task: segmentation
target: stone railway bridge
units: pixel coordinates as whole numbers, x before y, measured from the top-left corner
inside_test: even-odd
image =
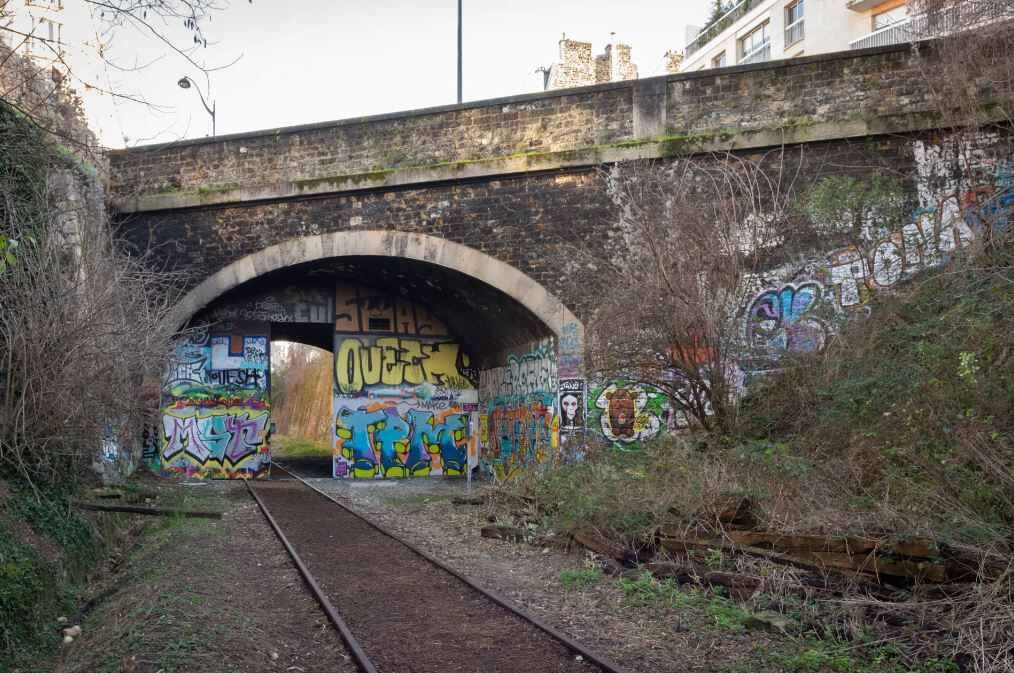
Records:
[[[335,351],[335,476],[366,477],[459,474],[477,464],[505,474],[531,461],[562,459],[571,433],[589,431],[626,444],[679,425],[679,414],[655,402],[652,391],[631,382],[586,382],[583,361],[583,322],[595,304],[575,279],[568,244],[577,240],[606,254],[616,214],[599,171],[605,164],[650,158],[665,160],[720,151],[759,153],[783,146],[813,145],[830,166],[888,166],[917,176],[936,137],[937,116],[912,51],[903,47],[851,52],[528,95],[370,117],[135,148],[111,153],[110,200],[122,235],[159,264],[189,272],[190,284],[180,307],[181,321],[202,326],[180,347],[163,389],[163,417],[145,457],[165,471],[212,476],[250,476],[264,473],[269,449],[271,339],[299,341]],[[867,279],[831,261],[819,283],[827,301],[847,306]]]

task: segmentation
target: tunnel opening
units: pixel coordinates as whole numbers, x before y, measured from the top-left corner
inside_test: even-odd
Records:
[[[271,344],[272,356],[272,380],[271,411],[274,430],[271,439],[271,457],[274,467],[281,466],[305,477],[332,477],[333,435],[331,414],[333,389],[333,363],[331,350],[295,342],[273,339]],[[282,472],[271,476],[285,478],[289,474]]]
[[[445,266],[411,258],[356,255],[297,263],[263,273],[224,292],[189,319],[193,343],[183,351],[191,370],[167,380],[163,402],[162,471],[212,477],[263,477],[270,471],[273,447],[291,443],[289,422],[281,431],[277,426],[280,399],[308,394],[285,383],[284,351],[289,343],[326,353],[330,364],[330,423],[325,437],[332,454],[321,451],[309,468],[314,477],[389,478],[466,475],[479,468],[484,450],[493,463],[524,453],[518,460],[537,459],[559,444],[553,424],[556,411],[556,333],[521,301],[476,277]],[[490,432],[492,403],[526,408],[526,414]],[[199,386],[200,399],[194,400],[183,379],[203,376],[218,387]],[[503,369],[510,359],[529,358],[528,364],[506,375],[485,376]],[[244,357],[248,342],[259,348],[266,340],[268,347],[262,362]],[[482,391],[484,378],[518,393],[507,400],[500,389]],[[312,394],[319,406],[322,389],[319,380]],[[541,364],[530,362],[536,352]]]

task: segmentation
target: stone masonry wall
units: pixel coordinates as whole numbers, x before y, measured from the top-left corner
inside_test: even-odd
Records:
[[[596,299],[584,292],[579,279],[583,269],[570,246],[576,246],[598,256],[619,243],[611,233],[617,217],[598,169],[590,168],[429,185],[417,188],[380,189],[320,196],[131,214],[120,219],[121,231],[137,248],[153,248],[169,267],[190,271],[191,285],[240,258],[286,240],[338,231],[388,230],[429,234],[471,247],[504,262],[537,281],[584,320]],[[812,146],[803,153],[821,156],[820,173],[842,173],[842,166],[864,167],[862,171],[890,169],[909,173],[913,162],[911,138],[899,136],[868,142],[827,142]],[[797,151],[786,152],[789,173],[801,154]]]
[[[836,54],[626,82],[473,103],[456,106],[111,152],[111,199],[124,211],[132,196],[186,194],[241,198],[242,189],[285,182],[299,189],[333,181],[335,191],[353,190],[359,180],[372,186],[393,172],[419,167],[465,170],[473,163],[522,157],[530,161],[579,159],[589,166],[600,162],[603,148],[638,148],[652,142],[656,155],[692,149],[687,140],[720,140],[733,148],[907,131],[933,127],[923,119],[934,108],[922,83],[915,55],[906,47]],[[586,161],[576,153],[593,148]]]

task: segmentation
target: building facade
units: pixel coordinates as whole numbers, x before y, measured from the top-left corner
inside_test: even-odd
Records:
[[[687,72],[861,48],[881,46],[909,41],[920,34],[920,14],[905,0],[742,0],[716,21],[695,33],[686,46],[680,72]]]
[[[9,47],[39,63],[59,65],[65,57],[64,14],[63,0],[25,0],[21,2],[14,0],[0,0],[0,40]]]
[[[552,90],[635,79],[639,78],[637,66],[631,61],[631,49],[628,45],[612,42],[605,47],[604,53],[593,56],[592,43],[567,39],[565,35],[559,42],[559,61],[553,64],[545,74],[545,90]]]

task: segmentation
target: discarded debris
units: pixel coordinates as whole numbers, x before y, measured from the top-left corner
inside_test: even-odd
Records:
[[[502,525],[489,525],[481,528],[480,533],[481,537],[493,539],[497,539],[514,542],[523,542],[525,539],[524,533],[519,529],[514,527]]]
[[[95,511],[119,512],[161,516],[178,516],[190,518],[222,519],[222,512],[208,512],[127,505],[108,505],[75,501],[71,503],[78,508]]]

